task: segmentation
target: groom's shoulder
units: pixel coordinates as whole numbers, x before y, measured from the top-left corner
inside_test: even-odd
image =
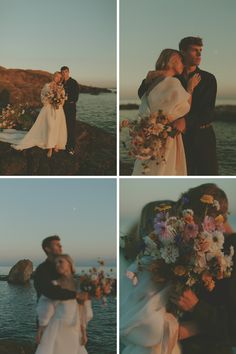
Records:
[[[70,77],[70,82],[75,85],[78,85],[78,82],[74,79]]]
[[[198,70],[202,77],[204,77],[204,78],[209,80],[210,81],[215,81],[216,83],[216,77],[211,73],[207,71],[203,70],[199,68],[198,69]]]
[[[40,273],[47,270],[48,269],[50,265],[49,266],[49,262],[47,262],[46,260],[40,264],[36,267],[35,273]]]

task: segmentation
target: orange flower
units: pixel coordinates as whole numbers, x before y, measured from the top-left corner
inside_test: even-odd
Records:
[[[219,215],[215,218],[215,222],[218,224],[224,223],[224,218],[221,214]]]
[[[184,221],[188,224],[190,224],[194,223],[194,220],[192,215],[191,214],[187,214],[183,217]]]
[[[121,123],[120,125],[122,129],[123,128],[130,126],[129,125],[129,120],[128,119],[124,119]]]
[[[174,273],[179,276],[182,276],[186,274],[186,272],[187,272],[185,267],[180,265],[176,266],[174,269]]]
[[[207,283],[212,281],[213,280],[212,275],[208,272],[204,272],[202,275],[202,279],[204,283]]]
[[[214,200],[213,196],[205,194],[205,195],[202,196],[200,200],[202,203],[209,204],[213,204]]]

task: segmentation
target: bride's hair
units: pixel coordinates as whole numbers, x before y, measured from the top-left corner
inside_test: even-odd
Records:
[[[224,216],[226,222],[227,219],[228,207],[228,199],[226,193],[215,184],[213,183],[206,183],[190,189],[186,192],[182,194],[176,203],[174,209],[174,213],[179,216],[184,209],[193,209],[195,217],[197,222],[202,222],[205,216],[206,208],[206,204],[201,202],[201,196],[206,195],[212,196],[214,200],[218,201],[219,205],[219,211],[215,206],[211,205],[211,204],[207,206],[207,215],[215,217],[220,214]]]
[[[57,260],[61,258],[65,259],[70,265],[71,267],[71,273],[74,274],[76,273],[75,265],[73,259],[67,254],[62,254],[58,256],[55,259],[55,264]]]
[[[177,50],[173,49],[164,49],[159,56],[156,62],[155,67],[156,70],[166,70],[168,66],[168,64],[172,56],[172,55],[177,54],[182,58],[182,54]]]
[[[55,76],[59,74],[61,76],[62,75],[60,71],[56,71],[55,73],[54,71],[53,78],[54,80]]]

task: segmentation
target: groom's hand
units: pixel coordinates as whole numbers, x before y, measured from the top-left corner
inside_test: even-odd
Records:
[[[186,121],[184,117],[183,117],[181,118],[180,118],[172,123],[173,127],[180,133],[184,133],[186,129]]]
[[[171,296],[171,301],[177,305],[181,310],[191,312],[194,308],[198,302],[199,300],[195,293],[192,290],[188,289],[189,290],[185,290],[181,296],[175,294]]]

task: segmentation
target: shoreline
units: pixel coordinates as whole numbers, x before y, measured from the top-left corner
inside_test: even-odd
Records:
[[[218,121],[232,122],[236,122],[236,105],[217,105],[215,108],[215,120]],[[126,110],[138,110],[139,106],[138,104],[134,103],[129,103],[125,104],[120,104],[119,109],[121,110],[119,111]]]

